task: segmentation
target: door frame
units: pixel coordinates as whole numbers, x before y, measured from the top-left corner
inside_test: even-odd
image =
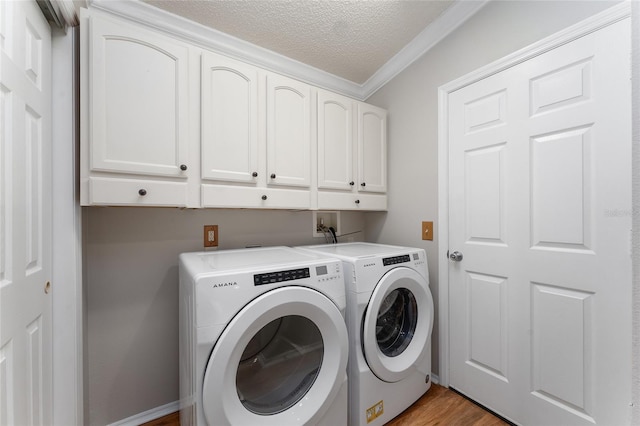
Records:
[[[512,67],[617,22],[630,17],[631,13],[631,2],[623,2],[552,35],[465,75],[438,88],[438,177],[438,235],[440,235],[438,246],[438,274],[439,296],[438,301],[439,313],[438,317],[440,333],[439,360],[440,360],[439,383],[445,387],[449,387],[450,363],[449,311],[449,261],[446,255],[449,249],[449,144],[448,123],[449,96],[455,91]],[[640,218],[640,212],[634,210],[633,219]],[[633,305],[637,308],[640,304],[640,300],[633,299]],[[632,166],[633,170],[640,167],[635,162]],[[634,270],[638,262],[634,259]]]
[[[79,64],[78,60],[79,34],[77,27],[59,28],[52,25],[52,86],[54,93],[52,101],[52,215],[52,291],[53,411],[53,424],[86,424],[88,419],[84,407],[84,307],[82,264],[82,216],[79,198],[79,171],[78,167],[79,143],[79,123],[78,119],[79,97]]]

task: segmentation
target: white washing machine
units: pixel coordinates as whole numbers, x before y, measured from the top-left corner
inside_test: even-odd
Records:
[[[363,243],[346,243],[315,246],[298,247],[303,250],[329,255],[343,260],[347,300],[346,318],[350,344],[348,373],[349,377],[349,425],[382,425],[404,411],[430,388],[431,354],[431,337],[434,315],[433,301],[429,287],[426,253],[422,249]]]
[[[344,314],[346,304],[341,261],[313,253],[305,253],[286,247],[262,248],[181,254],[179,259],[180,293],[180,417],[182,425],[294,425],[313,424],[334,426],[347,424],[347,378],[348,340]]]

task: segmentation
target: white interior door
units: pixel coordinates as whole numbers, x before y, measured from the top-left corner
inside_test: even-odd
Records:
[[[2,2],[0,16],[1,70],[0,81],[0,337],[0,425],[35,425],[52,424],[52,413],[51,297],[49,293],[51,276],[51,154],[50,148],[51,130],[51,29],[34,1]]]
[[[449,263],[450,319],[450,385],[515,422],[534,425],[628,425],[631,396],[631,270],[630,247],[631,210],[630,31],[628,18],[452,93],[449,99],[449,228],[450,250],[460,252],[463,258]]]

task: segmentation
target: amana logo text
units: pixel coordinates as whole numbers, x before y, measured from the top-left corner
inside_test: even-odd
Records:
[[[226,287],[232,286],[236,286],[237,284],[237,282],[224,282],[222,283],[215,283],[213,284],[213,288]]]

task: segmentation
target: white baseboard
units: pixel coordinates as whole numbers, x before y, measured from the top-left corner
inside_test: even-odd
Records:
[[[173,402],[169,403],[132,416],[110,424],[109,426],[137,426],[175,412],[179,410],[179,404],[178,400]]]
[[[432,373],[431,376],[431,382],[435,384],[440,384],[440,381],[439,376]]]

